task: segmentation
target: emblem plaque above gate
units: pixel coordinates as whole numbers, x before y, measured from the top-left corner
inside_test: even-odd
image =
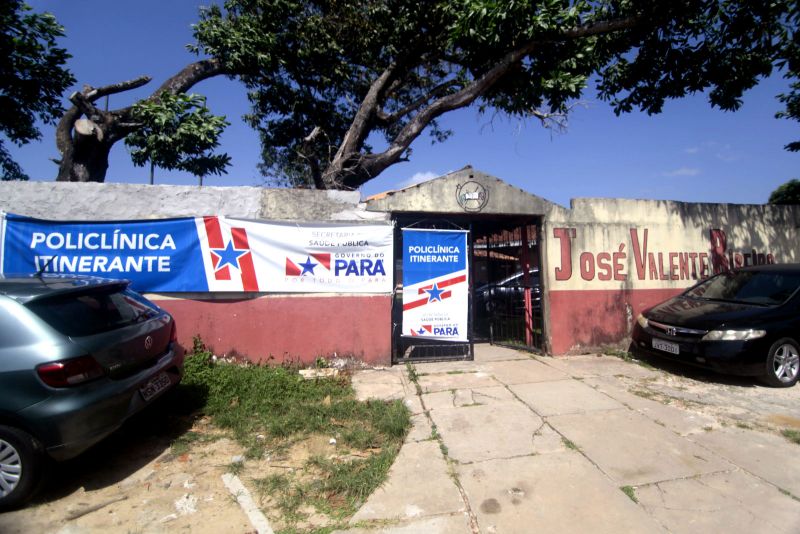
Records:
[[[459,205],[467,212],[479,212],[485,207],[488,202],[489,197],[489,193],[488,189],[478,182],[473,181],[469,181],[457,186],[456,193],[456,197]]]

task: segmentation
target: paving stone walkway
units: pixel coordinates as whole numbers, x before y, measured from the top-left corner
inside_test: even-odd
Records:
[[[800,428],[800,386],[787,390],[776,390],[747,383],[701,382],[609,356],[550,358],[487,345],[477,345],[475,361],[415,364],[416,383],[405,367],[361,371],[352,380],[360,398],[403,398],[413,413],[413,427],[386,481],[352,519],[349,534],[373,532],[400,533],[646,533],[653,532],[800,533],[800,447],[779,435],[773,421]],[[705,393],[717,404],[702,404]]]

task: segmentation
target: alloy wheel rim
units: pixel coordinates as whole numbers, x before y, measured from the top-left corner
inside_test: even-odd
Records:
[[[800,356],[793,346],[789,344],[783,344],[776,350],[773,365],[773,371],[776,377],[783,382],[790,382],[796,378],[800,369]]]
[[[6,497],[16,488],[19,483],[22,472],[22,466],[18,451],[7,441],[0,439],[0,497]]]

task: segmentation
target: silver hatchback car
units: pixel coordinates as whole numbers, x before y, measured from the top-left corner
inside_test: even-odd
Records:
[[[127,281],[63,275],[0,275],[0,508],[12,507],[26,501],[37,488],[42,478],[43,465],[48,459],[65,460],[76,456],[120,427],[124,421],[180,382],[183,370],[183,355],[176,341],[176,325],[169,314],[139,294],[129,289]]]

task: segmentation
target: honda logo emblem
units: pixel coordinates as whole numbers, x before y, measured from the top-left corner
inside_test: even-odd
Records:
[[[677,334],[677,329],[674,327],[667,327],[666,330],[666,334],[670,336],[676,336]]]
[[[152,348],[153,344],[153,338],[149,335],[145,338],[144,345],[145,350],[149,350]]]

